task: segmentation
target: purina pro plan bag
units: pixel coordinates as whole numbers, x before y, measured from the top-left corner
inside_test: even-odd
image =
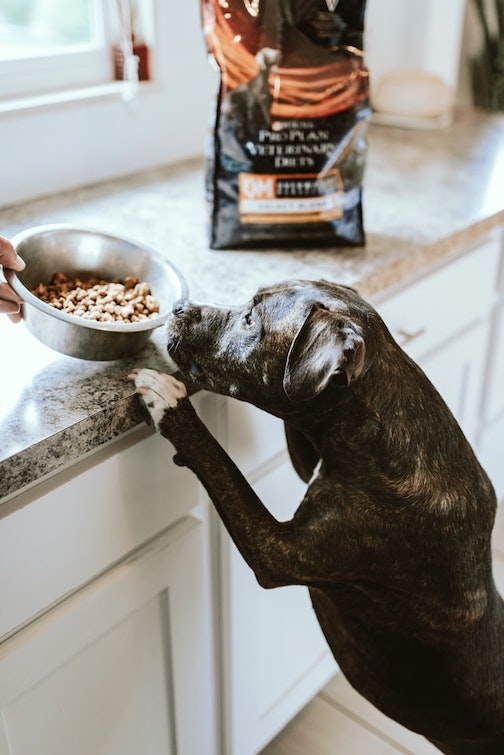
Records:
[[[359,245],[364,243],[362,215],[362,181],[366,152],[366,128],[369,116],[368,72],[364,64],[362,43],[365,0],[202,0],[202,23],[207,46],[220,71],[220,85],[207,164],[206,186],[209,208],[210,246],[217,249],[260,246]]]

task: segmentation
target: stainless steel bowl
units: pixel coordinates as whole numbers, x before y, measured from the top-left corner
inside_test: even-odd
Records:
[[[22,308],[23,319],[29,331],[44,344],[64,354],[90,360],[113,360],[133,356],[145,346],[153,330],[164,324],[176,299],[187,296],[187,286],[182,276],[173,265],[151,249],[134,241],[100,232],[63,225],[44,225],[21,232],[12,239],[13,244],[27,265],[22,272],[4,271],[7,280],[23,301]],[[43,302],[29,291],[41,283],[48,283],[57,270],[70,277],[97,275],[106,279],[123,279],[127,276],[135,276],[149,284],[153,295],[160,303],[159,315],[138,323],[105,323],[87,320],[62,312]]]

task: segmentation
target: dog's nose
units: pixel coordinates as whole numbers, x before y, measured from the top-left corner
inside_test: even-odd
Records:
[[[172,306],[172,314],[176,316],[183,314],[186,309],[188,305],[188,300],[180,298],[180,299],[175,300]]]

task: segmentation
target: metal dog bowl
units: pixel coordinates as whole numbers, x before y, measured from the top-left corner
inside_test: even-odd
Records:
[[[66,355],[92,360],[113,360],[133,356],[145,346],[153,330],[164,324],[176,299],[187,296],[187,286],[184,279],[174,266],[148,247],[127,239],[91,230],[80,229],[64,225],[44,225],[21,232],[12,239],[13,245],[26,263],[26,269],[20,272],[5,269],[6,279],[23,301],[22,313],[27,329],[42,343]],[[96,275],[106,280],[117,279],[122,280],[127,276],[134,276],[150,285],[152,295],[159,301],[160,312],[150,319],[132,323],[91,321],[65,313],[43,302],[30,291],[41,282],[47,284],[58,270],[70,278]]]

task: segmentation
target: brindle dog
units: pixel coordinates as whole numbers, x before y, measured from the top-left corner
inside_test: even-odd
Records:
[[[291,521],[280,523],[269,513],[232,461],[196,415],[183,384],[171,376],[141,369],[132,376],[157,429],[177,448],[176,462],[193,470],[207,490],[238,549],[265,589],[292,584],[307,585],[323,632],[344,675],[361,694],[390,717],[427,738],[443,752],[455,755],[504,754],[504,604],[494,585],[491,561],[491,536],[496,507],[495,491],[450,411],[420,368],[402,351],[375,310],[352,289],[327,282],[293,281],[261,289],[246,307],[226,309],[179,301],[167,325],[168,350],[182,374],[205,389],[249,402],[284,420],[291,461],[309,488]]]

